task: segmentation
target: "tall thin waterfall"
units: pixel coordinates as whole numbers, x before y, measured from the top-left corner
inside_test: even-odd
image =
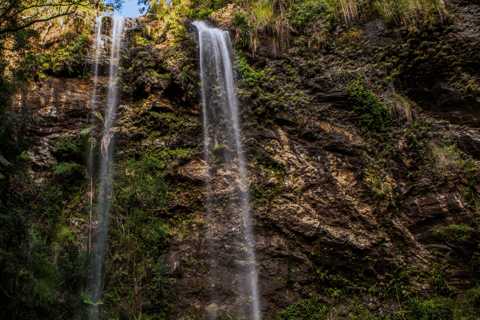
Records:
[[[91,114],[90,125],[93,125],[93,120],[94,112],[96,108],[96,103],[98,82],[99,72],[99,59],[101,50],[103,44],[101,38],[102,18],[101,16],[96,18],[96,37],[94,49],[93,74],[94,79],[92,99],[90,105],[91,110]],[[93,202],[93,180],[94,160],[93,137],[93,131],[91,131],[90,138],[88,160],[88,173],[90,180],[90,203],[89,226],[89,242],[88,247],[90,253],[91,251],[91,230]]]
[[[99,302],[101,301],[102,289],[102,267],[105,254],[107,233],[108,232],[110,204],[110,196],[112,191],[113,173],[114,168],[113,164],[114,126],[116,115],[118,100],[118,88],[116,83],[118,72],[120,56],[120,50],[123,37],[123,28],[124,18],[120,16],[113,16],[113,25],[112,32],[108,91],[106,111],[104,117],[103,137],[101,143],[100,183],[99,187],[98,210],[98,229],[95,236],[94,246],[96,250],[96,254],[92,266],[92,275],[90,285],[90,292],[93,303],[89,313],[89,320],[100,320],[99,309]]]
[[[249,300],[244,304],[249,306],[244,311],[245,315],[256,320],[260,319],[258,287],[258,279],[254,246],[254,240],[249,209],[250,200],[247,180],[246,163],[242,145],[242,134],[240,124],[236,86],[233,64],[232,48],[228,32],[210,27],[203,22],[197,21],[193,23],[197,27],[199,34],[200,64],[202,92],[203,131],[205,147],[205,158],[207,165],[207,173],[209,177],[211,165],[210,154],[214,148],[210,141],[215,140],[215,147],[226,145],[224,153],[224,163],[229,163],[236,172],[235,183],[238,190],[241,220],[243,224],[236,227],[241,229],[243,245],[243,252],[245,263],[245,283],[241,283]],[[216,138],[211,138],[212,133],[208,128],[213,125],[217,126]],[[211,195],[207,194],[207,216],[211,210],[209,210]],[[211,193],[211,186],[207,185],[207,193]]]

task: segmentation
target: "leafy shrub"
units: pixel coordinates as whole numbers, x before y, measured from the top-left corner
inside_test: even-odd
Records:
[[[87,40],[90,34],[89,32],[83,32],[76,40],[72,38],[77,35],[73,34],[68,34],[65,40],[69,42],[63,47],[51,52],[41,55],[40,54],[39,63],[43,68],[44,72],[50,70],[56,73],[62,70],[67,70],[71,74],[75,71],[81,70],[82,64],[88,47]]]
[[[144,209],[148,211],[154,210],[165,204],[165,198],[167,190],[164,182],[164,178],[160,171],[163,169],[163,162],[152,156],[144,156],[138,160],[134,158],[127,159],[123,164],[119,164],[119,168],[114,187],[115,189],[115,201],[120,207],[116,208],[121,211],[137,209]]]
[[[359,118],[359,123],[361,127],[361,132],[368,135],[372,132],[376,132],[382,129],[386,129],[390,123],[389,114],[388,110],[379,99],[377,99],[374,93],[367,88],[367,84],[364,78],[361,75],[347,90],[348,97],[353,106],[353,111]]]
[[[431,272],[432,278],[431,278],[433,285],[437,291],[441,294],[445,296],[452,296],[456,292],[454,288],[452,287],[447,283],[444,271],[436,269],[433,269]]]
[[[73,171],[81,170],[82,167],[78,164],[74,163],[60,163],[55,166],[55,169],[54,174],[59,175],[60,175]]]
[[[236,66],[240,73],[241,73],[243,82],[252,87],[256,86],[261,82],[265,80],[266,74],[270,69],[265,69],[257,71],[252,68],[248,63],[242,51],[236,51]]]
[[[84,149],[82,145],[68,136],[64,136],[60,138],[60,139],[53,154],[58,160],[65,161],[82,161],[84,154]]]
[[[410,299],[405,303],[404,310],[398,312],[391,316],[385,318],[385,320],[449,320],[454,319],[454,303],[452,299],[439,297],[428,300],[424,300],[418,297],[415,297]]]
[[[432,160],[435,170],[435,172],[441,177],[455,175],[462,176],[465,181],[477,178],[479,170],[473,159],[462,157],[461,152],[457,149],[455,145],[447,146],[434,144],[431,146]]]
[[[207,18],[213,11],[212,9],[208,8],[196,8],[192,10],[191,16],[192,20],[203,20]]]
[[[450,241],[452,240],[462,242],[468,241],[475,229],[465,224],[461,224],[459,225],[453,225],[438,227],[432,229],[434,236],[439,239],[446,241]]]
[[[159,302],[168,297],[171,290],[173,281],[171,279],[167,269],[170,266],[165,264],[163,258],[158,258],[157,263],[152,266],[152,280],[148,283],[150,283],[149,288],[150,293],[150,297],[154,304],[158,304],[156,309],[161,310],[165,313],[169,312],[171,307],[170,305],[165,306]],[[164,319],[169,314],[162,314]]]
[[[245,13],[236,12],[234,16],[233,23],[240,31],[240,33],[237,39],[237,43],[241,48],[245,48],[250,46],[250,31],[251,33],[253,27],[249,24],[248,19],[248,15],[244,14]]]
[[[469,262],[470,269],[472,276],[473,280],[477,285],[480,284],[480,244],[478,245],[477,246],[477,252],[474,252]],[[480,292],[479,294],[479,299],[480,297]],[[479,301],[480,303],[480,298]]]
[[[288,16],[293,26],[304,28],[308,24],[312,22],[318,22],[319,20],[323,23],[322,27],[328,29],[330,26],[330,22],[333,17],[333,13],[331,9],[324,3],[319,1],[309,1],[293,5],[291,10]]]
[[[321,320],[326,319],[326,315],[328,311],[328,307],[323,304],[317,296],[308,299],[302,300],[296,302],[286,309],[278,313],[279,319],[284,320]]]
[[[66,200],[66,195],[60,186],[48,184],[39,188],[28,188],[24,179],[22,194],[15,194],[15,202],[9,201],[9,208],[0,208],[2,212],[0,216],[0,250],[6,258],[2,271],[3,279],[2,288],[5,294],[0,313],[0,318],[17,319],[78,319],[84,316],[84,307],[81,302],[78,292],[71,289],[79,287],[85,276],[85,272],[88,261],[80,255],[76,246],[58,247],[58,243],[52,242],[62,211],[62,202]],[[52,256],[58,256],[58,261],[52,264]],[[20,179],[22,175],[17,172],[16,179]]]
[[[111,260],[107,264],[107,270],[112,273],[108,282],[110,288],[105,300],[106,309],[115,317],[124,314],[133,319],[138,315],[138,310],[132,308],[132,299],[136,299],[138,292],[134,294],[137,283],[145,283],[141,292],[142,302],[142,316],[148,316],[153,319],[166,319],[172,307],[168,302],[171,282],[167,274],[167,266],[163,261],[162,256],[168,246],[167,237],[167,228],[163,220],[155,216],[156,212],[164,206],[167,190],[162,172],[165,164],[156,156],[145,155],[138,158],[132,157],[119,162],[116,169],[113,189],[112,204],[113,225],[110,237],[111,245]],[[111,265],[121,263],[121,271]]]

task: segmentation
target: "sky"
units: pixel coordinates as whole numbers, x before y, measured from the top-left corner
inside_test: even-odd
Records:
[[[140,15],[137,0],[125,0],[125,1],[121,10],[115,12],[116,15],[120,15],[126,17],[137,17]]]

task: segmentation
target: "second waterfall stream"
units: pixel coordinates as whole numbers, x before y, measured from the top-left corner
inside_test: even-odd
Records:
[[[239,114],[239,107],[233,62],[233,50],[228,32],[208,26],[205,22],[197,21],[193,23],[198,28],[199,40],[201,83],[201,99],[203,118],[204,153],[207,169],[207,201],[206,206],[207,230],[210,240],[212,268],[212,276],[221,279],[217,266],[219,260],[231,259],[234,255],[237,260],[242,260],[237,263],[238,280],[231,274],[229,280],[234,279],[241,311],[247,318],[256,320],[260,319],[260,313],[258,285],[258,276],[256,264],[255,246],[249,207],[250,199],[247,178],[246,160],[242,145],[242,133]],[[238,209],[226,210],[232,217],[218,217],[213,214],[214,208],[212,197],[214,162],[229,173],[223,176],[232,176],[226,188],[231,193],[228,197],[229,207]],[[221,238],[217,233],[225,224],[225,220],[233,221],[233,227],[229,231],[235,239],[230,259],[218,252],[223,245],[215,240]],[[221,309],[221,298],[213,291],[212,298],[217,309]]]

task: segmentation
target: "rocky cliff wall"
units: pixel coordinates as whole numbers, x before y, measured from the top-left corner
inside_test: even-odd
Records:
[[[305,298],[330,306],[329,316],[347,317],[362,312],[372,317],[389,315],[400,310],[399,302],[417,294],[432,296],[460,296],[478,284],[478,186],[479,133],[477,129],[479,101],[477,89],[478,3],[451,1],[451,21],[432,26],[420,25],[412,28],[387,26],[380,20],[368,20],[349,27],[340,23],[331,29],[329,44],[311,44],[307,37],[294,36],[289,48],[281,52],[273,50],[265,33],[256,51],[236,49],[239,73],[244,79],[241,89],[244,145],[248,158],[248,176],[259,273],[261,305],[264,319],[277,318],[277,312]],[[169,30],[161,20],[146,21],[129,32],[124,50],[120,83],[122,90],[117,129],[118,190],[135,190],[128,198],[115,192],[118,206],[114,206],[105,271],[105,312],[122,319],[130,319],[142,312],[156,319],[201,319],[207,314],[234,318],[245,298],[235,289],[244,265],[235,197],[236,191],[229,187],[236,168],[221,165],[223,132],[217,130],[215,151],[211,155],[212,217],[221,229],[211,230],[205,216],[205,177],[195,31],[187,21],[185,29]],[[38,82],[28,95],[15,100],[26,105],[37,121],[25,129],[34,144],[29,150],[31,174],[41,186],[52,179],[52,162],[59,162],[58,145],[64,135],[74,140],[88,123],[92,79],[52,77]],[[86,250],[88,191],[78,189],[64,204],[61,215],[73,233],[79,251]],[[140,183],[132,161],[155,158],[167,189],[163,201],[151,202],[160,192],[150,196]],[[389,120],[377,127],[366,126],[356,108],[355,93],[370,97],[389,108]],[[220,13],[212,17],[213,22],[228,28],[235,40],[241,32],[232,21],[233,14]],[[153,234],[152,224],[165,231],[164,237]],[[96,120],[96,135],[100,134],[101,121]],[[57,254],[71,250],[64,244]],[[78,185],[88,182],[76,177]],[[213,262],[211,251],[218,252]]]

